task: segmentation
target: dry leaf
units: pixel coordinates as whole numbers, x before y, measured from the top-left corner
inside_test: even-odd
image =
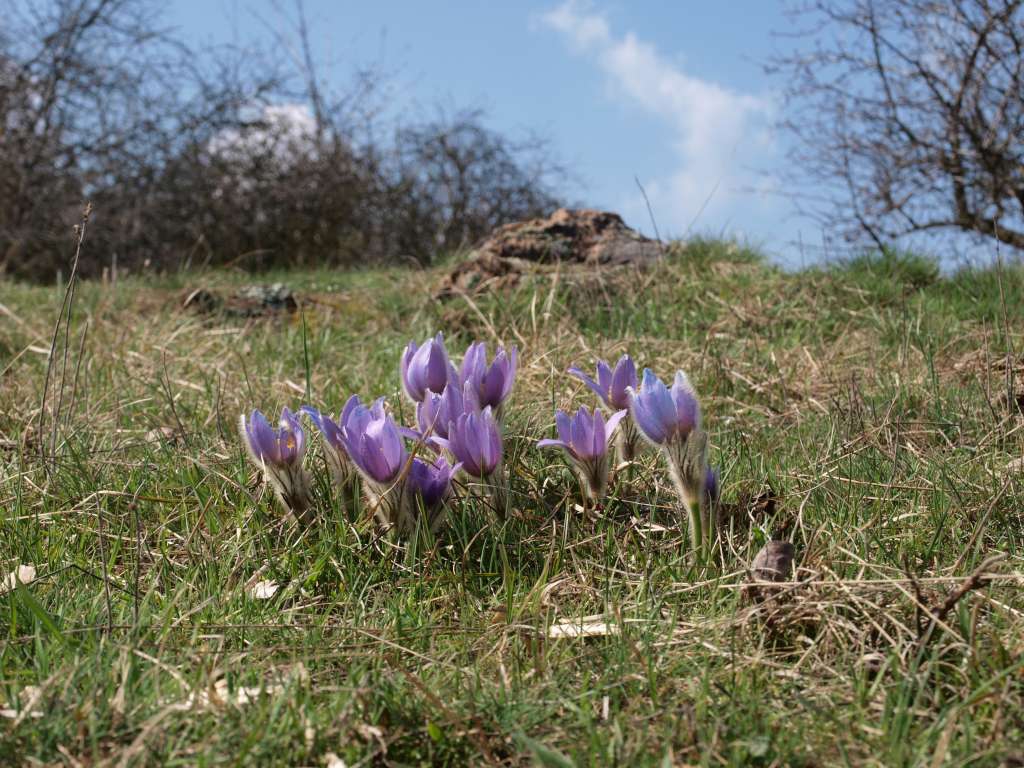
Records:
[[[562,619],[552,624],[548,630],[548,638],[555,639],[589,637],[613,635],[619,634],[619,628],[616,624],[606,622],[602,616],[589,616],[574,618]]]
[[[272,598],[281,586],[275,582],[268,580],[262,580],[255,583],[248,588],[248,592],[251,598],[259,600],[266,600]]]
[[[1007,463],[1004,470],[1008,473],[1024,471],[1024,457],[1014,459]]]
[[[324,757],[325,764],[326,768],[348,768],[347,763],[341,758],[333,752],[328,752]]]
[[[216,681],[212,690],[193,691],[182,701],[171,706],[174,710],[187,711],[199,709],[215,709],[230,705],[242,707],[255,702],[261,695],[273,695],[281,693],[284,689],[281,684],[274,684],[263,686],[243,686],[236,688],[232,697],[226,678],[222,678]]]
[[[35,580],[37,573],[36,568],[30,564],[20,565],[4,578],[3,582],[0,582],[0,596],[14,590],[19,582],[24,585],[30,584]]]
[[[23,688],[19,693],[19,698],[21,705],[21,713],[12,708],[0,708],[0,717],[13,720],[22,719],[26,717],[37,718],[43,717],[43,712],[37,708],[42,697],[42,690],[40,686],[28,685]]]

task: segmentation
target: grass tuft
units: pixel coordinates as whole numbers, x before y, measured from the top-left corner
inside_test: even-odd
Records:
[[[0,764],[72,763],[117,765],[324,764],[330,752],[352,765],[1002,765],[1021,759],[1024,740],[1024,518],[1024,419],[1006,385],[1024,374],[1024,269],[976,270],[943,277],[921,256],[893,253],[787,274],[744,247],[708,240],[671,250],[665,262],[649,269],[531,275],[509,293],[436,304],[430,294],[442,271],[307,272],[276,275],[302,294],[302,313],[262,319],[211,319],[180,310],[182,278],[78,285],[75,318],[90,330],[68,365],[79,374],[46,478],[36,426],[49,336],[62,299],[52,289],[5,284],[0,343],[0,577],[24,563],[37,566],[36,580],[0,595]],[[305,532],[287,524],[245,460],[234,429],[239,412],[312,402],[335,412],[350,394],[385,395],[408,422],[412,411],[400,399],[397,362],[406,342],[438,331],[457,354],[476,338],[520,346],[522,368],[509,412],[510,514],[500,522],[473,497],[458,505],[442,535],[403,548],[377,535],[358,499],[333,495],[315,447],[310,453],[322,523]],[[552,434],[553,409],[591,401],[590,392],[563,371],[626,352],[664,376],[687,369],[703,400],[714,463],[722,469],[724,566],[719,574],[695,574],[686,557],[687,529],[658,460],[648,453],[630,483],[621,477],[600,513],[580,515],[578,483],[553,453],[535,450],[535,440]],[[795,543],[798,568],[794,580],[761,604],[745,598],[746,567],[771,537]],[[578,638],[549,638],[552,622],[585,617],[606,628]],[[203,278],[226,289],[243,279],[231,272]],[[979,567],[979,582],[943,608]]]

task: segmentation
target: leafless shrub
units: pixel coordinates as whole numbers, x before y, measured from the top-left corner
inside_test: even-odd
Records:
[[[805,207],[829,227],[837,226],[852,241],[866,236],[880,247],[908,234],[950,230],[1024,249],[1024,16],[1020,0],[815,0],[793,6],[791,16],[800,29],[796,38],[809,44],[775,61],[771,68],[785,78],[789,110],[785,126],[795,139],[792,159],[797,183],[809,181],[826,192],[824,198],[804,199]]]
[[[539,141],[517,143],[488,129],[478,112],[457,113],[454,119],[396,129],[393,141],[382,145],[377,120],[379,71],[360,71],[342,93],[329,93],[321,87],[301,2],[281,20],[293,59],[284,70],[265,65],[272,57],[233,47],[195,51],[159,28],[156,3],[146,0],[15,0],[0,42],[0,274],[49,279],[65,260],[71,228],[86,196],[95,208],[88,252],[80,264],[83,275],[94,275],[115,258],[121,268],[181,269],[196,264],[233,264],[255,268],[315,263],[340,265],[385,259],[429,262],[438,252],[466,246],[501,222],[546,211],[556,205],[549,182],[559,177]]]
[[[406,196],[406,202],[397,209],[402,220],[393,223],[399,235],[398,247],[422,260],[429,257],[432,251],[449,251],[467,247],[482,238],[500,224],[544,215],[559,205],[551,187],[565,176],[565,170],[551,161],[545,141],[535,138],[516,143],[486,128],[480,111],[466,111],[422,125],[405,128],[398,133],[394,187]]]

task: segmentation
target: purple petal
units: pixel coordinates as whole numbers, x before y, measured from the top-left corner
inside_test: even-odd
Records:
[[[599,408],[595,408],[593,414],[590,451],[592,456],[596,457],[603,456],[606,452],[607,448],[606,429],[603,415]]]
[[[507,355],[507,363],[504,368],[504,383],[501,401],[507,400],[513,388],[517,372],[518,362],[518,352],[517,347],[513,345]],[[506,358],[506,354],[503,348],[500,353],[503,358]]]
[[[564,411],[558,410],[555,415],[555,421],[560,440],[567,445],[571,442],[571,419]]]
[[[425,437],[425,433],[406,427],[403,425],[397,425],[398,433],[403,437],[418,442],[424,441]]]
[[[536,447],[541,448],[556,447],[564,449],[568,449],[569,447],[566,443],[560,440],[552,439],[543,439],[537,442]]]
[[[613,374],[607,362],[603,360],[598,360],[597,365],[597,377],[600,384],[601,388],[605,393],[609,392],[612,386]]]
[[[637,386],[637,375],[634,363],[628,355],[623,355],[618,361],[610,379],[609,394],[609,406],[619,409],[628,408],[628,399],[627,388]]]
[[[409,368],[412,359],[417,351],[418,347],[414,341],[410,341],[403,353],[400,362],[400,373],[403,386],[407,394],[414,400],[416,400],[415,391],[409,378]]]
[[[606,441],[610,442],[614,434],[615,430],[618,426],[621,420],[627,415],[628,411],[624,408],[611,415],[605,424],[605,437]]]
[[[476,390],[483,373],[483,369],[486,357],[486,346],[484,342],[474,342],[467,350],[464,357],[460,371],[460,381],[464,384],[471,382]]]
[[[661,380],[648,369],[645,369],[640,396],[652,418],[658,421],[661,429],[668,438],[675,432],[676,417],[675,405],[670,392]]]
[[[699,424],[699,405],[695,391],[683,371],[678,371],[671,390],[675,419],[680,431],[687,434]]]
[[[385,417],[385,399],[383,396],[377,398],[370,407],[369,412],[373,419],[381,419]]]
[[[284,407],[279,421],[281,429],[280,437],[281,447],[281,458],[288,463],[301,462],[305,452],[306,440],[304,430],[293,412],[288,407]]]
[[[577,455],[584,457],[588,455],[589,436],[587,433],[585,419],[586,410],[582,405],[570,422],[570,438],[569,442],[572,452]]]
[[[719,472],[714,468],[708,467],[706,471],[705,484],[705,495],[710,502],[717,502],[720,493],[719,480]]]
[[[667,435],[662,423],[650,410],[648,406],[639,393],[629,387],[630,404],[629,410],[632,417],[637,426],[646,438],[652,442],[659,445],[665,442]]]
[[[580,380],[588,387],[606,404],[608,404],[608,395],[607,390],[602,388],[600,384],[580,369],[576,367],[570,367],[567,372]]]
[[[277,440],[275,432],[263,414],[259,410],[254,410],[251,415],[246,430],[250,448],[252,452],[258,460],[273,464],[279,463],[279,457]]]

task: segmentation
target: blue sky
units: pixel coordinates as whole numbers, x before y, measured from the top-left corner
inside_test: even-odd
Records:
[[[431,115],[434,105],[484,107],[492,127],[517,136],[533,129],[551,140],[555,154],[571,168],[579,182],[568,191],[572,199],[621,212],[632,226],[650,232],[649,218],[633,176],[644,184],[662,234],[683,236],[694,221],[692,231],[733,234],[759,245],[789,264],[802,260],[792,241],[820,242],[814,223],[799,220],[772,177],[784,161],[785,139],[771,129],[778,114],[778,85],[763,74],[762,63],[778,45],[772,34],[788,26],[779,0],[731,0],[725,3],[702,0],[564,0],[500,2],[382,0],[376,3],[321,0],[306,0],[314,48],[329,65],[323,72],[332,83],[342,87],[353,67],[378,62],[394,74],[390,103],[396,115]],[[197,42],[225,42],[261,34],[279,18],[268,0],[178,0],[168,5],[168,21]]]

